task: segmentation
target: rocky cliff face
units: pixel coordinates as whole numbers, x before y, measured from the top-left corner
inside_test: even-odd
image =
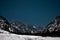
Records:
[[[15,34],[19,34],[20,36],[20,34],[29,35],[34,35],[47,36],[60,36],[60,16],[58,16],[54,19],[56,20],[54,20],[46,26],[44,27],[37,26],[35,25],[27,24],[17,21],[13,21],[15,22],[10,23],[6,20],[7,19],[1,16],[0,17],[0,29],[8,32],[11,33]]]
[[[6,19],[7,18],[3,18],[5,17],[0,16],[0,29],[7,31],[9,31],[10,26],[11,27],[9,23]]]
[[[46,34],[52,36],[60,36],[60,16],[58,16],[54,19],[56,20],[54,20],[50,23],[47,25],[47,30]]]
[[[60,31],[60,16],[57,16],[55,19],[55,20],[48,24],[47,28],[48,27],[47,29],[50,31],[48,32],[59,31]]]

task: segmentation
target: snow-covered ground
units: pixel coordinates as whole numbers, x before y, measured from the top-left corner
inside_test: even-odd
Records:
[[[0,40],[60,40],[60,37],[46,37],[38,36],[26,35],[19,35],[13,34],[3,30],[0,30]]]
[[[34,36],[28,35],[30,36],[26,35],[22,35],[10,34],[0,34],[0,40],[60,40],[60,37],[44,37],[38,36]]]

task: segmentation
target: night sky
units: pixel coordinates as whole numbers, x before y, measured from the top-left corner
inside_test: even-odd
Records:
[[[46,25],[53,20],[55,20],[53,19],[57,16],[55,15],[60,15],[60,1],[58,0],[0,0],[0,16],[4,16],[9,22],[16,21],[16,20],[21,21],[28,24],[43,25]]]

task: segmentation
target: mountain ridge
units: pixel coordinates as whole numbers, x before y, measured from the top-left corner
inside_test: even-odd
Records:
[[[21,35],[19,34],[28,35],[32,35],[45,36],[56,36],[60,37],[60,16],[58,16],[54,19],[56,20],[54,20],[46,26],[42,27],[35,25],[27,24],[17,21],[15,21],[11,23],[8,22],[7,19],[1,16],[0,17],[0,29],[7,31],[11,33]]]

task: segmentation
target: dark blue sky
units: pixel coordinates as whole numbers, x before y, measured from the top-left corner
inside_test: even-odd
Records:
[[[40,25],[46,25],[53,20],[56,16],[56,15],[60,15],[60,1],[58,0],[0,0],[0,15],[6,17],[6,18],[8,21],[12,21],[16,20],[21,21],[25,23],[33,24]]]

